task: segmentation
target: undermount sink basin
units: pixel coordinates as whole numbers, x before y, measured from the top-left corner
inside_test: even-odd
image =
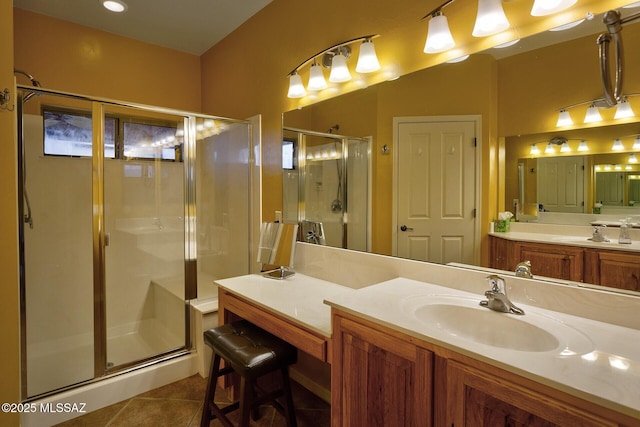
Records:
[[[479,299],[456,296],[433,296],[412,301],[410,308],[416,320],[429,328],[434,328],[450,337],[494,347],[527,352],[548,352],[555,351],[562,356],[588,353],[594,348],[591,340],[581,332],[563,322],[529,307],[525,308],[525,315],[519,315],[497,312],[479,305]]]

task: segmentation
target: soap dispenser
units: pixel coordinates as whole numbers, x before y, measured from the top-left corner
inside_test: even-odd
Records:
[[[620,232],[618,242],[620,244],[631,244],[632,242],[630,237],[628,219],[622,219],[621,221],[620,228]]]

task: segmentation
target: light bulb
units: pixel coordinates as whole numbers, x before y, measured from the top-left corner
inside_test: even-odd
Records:
[[[619,138],[616,138],[611,149],[615,151],[620,151],[624,150],[624,146]]]
[[[290,82],[288,94],[288,98],[300,98],[305,96],[306,92],[301,79],[300,75],[294,72],[294,73],[290,75]]]
[[[602,118],[599,112],[599,111],[598,107],[594,104],[590,104],[592,105],[588,108],[585,116],[584,123],[592,123],[602,121]]]
[[[531,12],[531,16],[543,16],[548,15],[559,12],[568,8],[574,5],[578,0],[535,0]]]
[[[626,97],[624,97],[621,102],[617,104],[614,119],[620,119],[634,117],[635,115]]]
[[[356,72],[361,73],[368,73],[377,71],[381,68],[376,54],[374,45],[370,39],[366,39],[361,45],[360,48],[359,57],[356,66]]]
[[[454,47],[455,43],[448,25],[448,21],[446,17],[438,12],[435,13],[429,21],[428,28],[428,33],[424,49],[424,53],[436,53],[445,51]]]
[[[322,66],[314,62],[314,63],[310,68],[309,81],[307,87],[308,90],[313,91],[317,91],[322,90],[328,87],[327,83],[324,76]]]
[[[331,70],[330,74],[329,81],[335,83],[345,82],[351,79],[351,76],[346,63],[346,58],[341,52],[333,56],[331,64]]]
[[[507,29],[510,25],[502,7],[501,0],[478,0],[478,11],[472,35],[475,37],[482,37],[496,34]]]
[[[563,109],[559,113],[559,114],[556,126],[561,127],[573,125],[573,122],[569,113],[569,112]]]

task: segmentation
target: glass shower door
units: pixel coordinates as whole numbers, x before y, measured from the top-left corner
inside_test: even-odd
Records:
[[[22,396],[31,397],[94,378],[94,311],[92,241],[92,161],[91,104],[85,101],[72,100],[50,95],[29,96],[29,102],[22,104],[20,145],[19,167],[22,178],[20,185],[22,224],[20,231],[22,259],[21,291],[22,307]],[[84,110],[83,114],[70,113]]]
[[[105,287],[106,345],[106,369],[117,369],[185,347],[186,320],[185,299],[185,168],[183,152],[185,117],[121,107],[108,107],[104,116],[117,118],[116,157],[105,159],[104,174]]]

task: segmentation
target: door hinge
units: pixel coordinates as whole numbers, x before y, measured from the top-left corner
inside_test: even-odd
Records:
[[[477,214],[477,208],[473,208],[472,213],[472,217],[475,218],[476,218]]]
[[[475,136],[473,139],[473,147],[477,147],[477,139]]]

